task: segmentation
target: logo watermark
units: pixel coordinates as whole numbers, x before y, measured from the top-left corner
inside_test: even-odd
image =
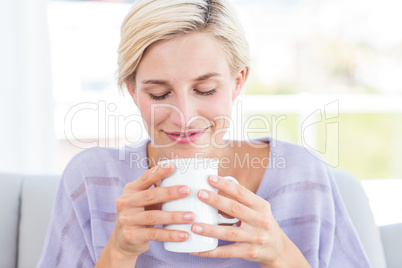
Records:
[[[255,136],[268,136],[272,137],[271,147],[275,148],[279,130],[289,117],[285,114],[275,115],[254,114],[245,119],[243,116],[242,101],[235,102],[236,113],[231,116],[221,115],[210,118],[199,115],[189,118],[176,106],[169,104],[152,104],[150,108],[150,118],[145,118],[139,113],[134,113],[127,115],[119,114],[117,104],[100,101],[98,103],[84,102],[71,107],[65,115],[64,126],[65,136],[69,143],[78,148],[85,149],[98,146],[119,148],[119,159],[124,161],[127,157],[127,149],[134,149],[141,145],[140,141],[149,138],[154,141],[159,133],[154,128],[160,120],[161,114],[170,113],[175,113],[180,120],[181,132],[191,128],[195,125],[199,127],[217,127],[214,132],[209,133],[209,139],[198,142],[188,141],[188,145],[196,150],[206,150],[210,148],[221,149],[231,146],[239,146],[243,142],[254,148],[263,148],[267,145],[255,142]],[[300,135],[300,143],[310,153],[319,159],[323,157],[330,166],[336,167],[339,163],[339,101],[335,100],[320,107],[302,119],[297,127]],[[73,128],[75,120],[79,120],[85,112],[92,114],[92,118],[96,118],[97,124],[97,137],[90,140],[78,138],[75,134],[77,130]],[[268,166],[273,160],[266,159],[266,164],[256,162],[263,161],[246,154],[242,159],[237,158],[230,160],[238,166],[242,165],[246,168],[253,168],[252,163],[256,166]],[[136,162],[140,167],[149,166],[149,159],[137,159],[135,155],[129,155],[130,166]],[[176,140],[163,144],[157,144],[158,149],[172,148],[177,144]],[[277,167],[287,166],[283,159],[273,164]],[[222,142],[223,135],[233,142]],[[229,159],[221,159],[221,163],[226,163]],[[322,130],[319,137],[317,136],[318,130]],[[316,141],[321,140],[319,145]]]

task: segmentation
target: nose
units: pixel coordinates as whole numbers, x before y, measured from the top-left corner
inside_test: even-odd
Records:
[[[170,115],[170,119],[173,124],[179,127],[184,129],[186,128],[190,128],[189,124],[193,121],[197,115],[197,104],[196,100],[187,95],[183,94],[178,94],[173,104],[173,106]]]

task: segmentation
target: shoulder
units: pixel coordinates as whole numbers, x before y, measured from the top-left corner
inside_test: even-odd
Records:
[[[134,178],[145,169],[147,168],[146,149],[146,145],[145,141],[140,142],[140,143],[128,146],[117,148],[96,147],[84,150],[73,157],[68,164],[65,169],[62,176],[62,180],[65,186],[74,185],[82,183],[84,179],[89,177],[110,178],[119,178],[122,184],[130,179]]]
[[[295,226],[289,223],[293,220],[311,221],[311,225],[305,228],[313,228],[313,225],[324,222],[333,229],[334,219],[334,208],[333,181],[332,174],[325,161],[317,152],[296,144],[288,142],[276,140],[270,140],[271,152],[270,158],[271,164],[265,178],[263,187],[264,191],[264,196],[271,204],[273,213],[278,222],[282,227],[287,226]]]
[[[94,147],[85,150],[77,154],[71,159],[66,168],[68,169],[73,167],[86,168],[91,168],[99,167],[106,161],[114,161],[118,160],[119,153],[119,149],[117,148]]]
[[[269,163],[262,185],[266,195],[275,195],[279,193],[288,194],[292,192],[295,194],[313,193],[318,195],[318,193],[331,195],[332,187],[332,174],[327,164],[321,155],[313,150],[294,143],[268,138],[263,139],[270,144],[270,150]]]
[[[319,152],[315,151],[310,148],[305,147],[301,145],[289,142],[277,140],[271,140],[270,145],[271,154],[270,157],[274,168],[278,169],[282,169],[288,173],[297,173],[300,177],[307,174],[311,176],[327,174],[330,172],[327,164],[325,160],[320,154]]]
[[[320,153],[310,148],[294,143],[281,140],[275,139],[271,137],[265,137],[258,139],[254,140],[255,144],[265,143],[269,145],[269,157],[270,163],[268,168],[276,170],[280,170],[290,172],[305,172],[315,170],[328,171],[328,166],[324,158],[320,154]]]

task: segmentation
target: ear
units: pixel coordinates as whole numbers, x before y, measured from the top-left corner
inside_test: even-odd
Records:
[[[235,84],[232,93],[232,101],[234,101],[239,95],[243,86],[245,83],[248,70],[248,69],[249,68],[245,67],[238,72],[235,78]]]
[[[130,82],[125,82],[127,88],[129,93],[137,107],[138,107],[136,92],[135,87],[135,82],[133,81],[128,81]]]

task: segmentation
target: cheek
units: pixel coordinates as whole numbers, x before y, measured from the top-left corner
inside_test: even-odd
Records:
[[[149,135],[150,123],[150,116],[148,110],[146,110],[140,109],[140,112],[143,124],[145,128]]]
[[[207,107],[210,108],[206,111],[209,115],[209,118],[213,119],[217,127],[220,128],[227,127],[231,121],[232,103],[229,96],[229,98],[221,99],[211,102],[209,106]]]
[[[151,104],[146,100],[139,98],[138,101],[138,106],[143,122],[144,125],[148,132],[150,131],[148,131],[150,128],[153,120],[151,118],[152,115],[151,110]]]
[[[218,116],[224,115],[225,116],[230,116],[231,112],[232,102],[231,98],[231,94],[229,94],[229,90],[228,90],[223,94],[217,98],[215,98],[209,103],[208,108],[209,110],[210,108],[210,113],[212,113]]]
[[[156,126],[165,121],[169,114],[167,109],[163,107],[154,107],[149,103],[144,103],[143,101],[143,105],[140,108],[140,112],[145,125],[146,125],[147,129],[150,129],[152,126]]]

